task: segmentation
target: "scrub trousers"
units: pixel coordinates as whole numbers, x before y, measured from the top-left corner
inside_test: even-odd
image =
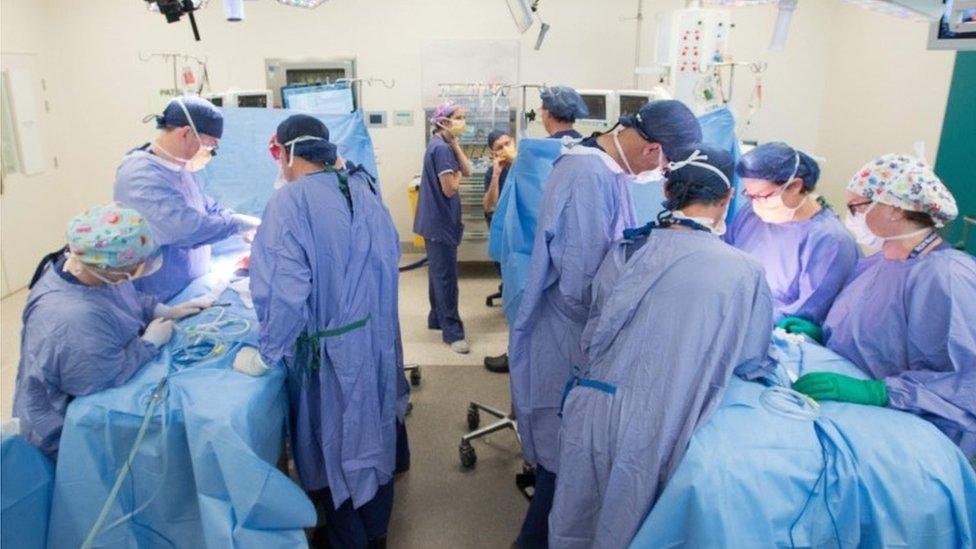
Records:
[[[309,545],[313,549],[324,547],[331,549],[360,549],[385,547],[387,532],[392,510],[394,497],[393,480],[379,488],[374,498],[358,509],[354,509],[351,499],[347,499],[337,510],[334,506],[330,489],[326,488],[309,492],[309,497],[323,513],[325,524],[323,528],[316,528]]]
[[[428,329],[441,330],[443,341],[448,344],[465,339],[464,328],[458,312],[458,290],[457,245],[428,241],[425,244],[428,257],[428,268],[430,311],[428,318]]]
[[[552,507],[556,485],[556,474],[549,471],[537,463],[536,468],[536,481],[534,493],[517,541],[518,549],[543,549],[548,548],[548,519]]]

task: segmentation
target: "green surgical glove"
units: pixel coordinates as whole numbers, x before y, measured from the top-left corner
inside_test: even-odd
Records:
[[[802,375],[793,385],[793,389],[818,401],[829,400],[876,406],[886,406],[888,402],[888,391],[884,382],[877,380],[862,380],[839,374],[827,372],[816,372]]]
[[[800,317],[786,316],[777,323],[777,327],[783,329],[787,332],[793,334],[802,334],[806,335],[818,343],[823,344],[823,335],[822,328],[818,325],[806,319]]]

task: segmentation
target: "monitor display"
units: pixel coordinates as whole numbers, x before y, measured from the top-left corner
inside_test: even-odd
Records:
[[[944,0],[945,10],[941,18],[933,24],[930,34],[929,47],[935,49],[976,50],[976,0]]]
[[[241,94],[237,99],[238,107],[268,108],[268,98],[267,94]]]
[[[282,99],[284,108],[292,109],[320,114],[347,114],[355,110],[355,106],[352,88],[349,84],[320,84],[318,85],[306,85],[286,86],[281,89]]]
[[[586,105],[589,112],[589,114],[585,119],[596,120],[608,120],[607,107],[607,96],[602,94],[590,94],[582,93],[581,98]]]
[[[627,95],[620,95],[620,105],[619,110],[621,116],[636,114],[649,100],[647,96]]]

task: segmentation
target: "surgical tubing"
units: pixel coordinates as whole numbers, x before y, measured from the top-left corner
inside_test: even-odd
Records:
[[[135,440],[108,496],[105,501],[95,522],[89,531],[81,547],[83,549],[90,549],[98,535],[102,533],[101,529],[117,498],[122,485],[130,470],[136,454],[143,440],[157,404],[165,399],[165,389],[168,378],[164,376],[159,382],[151,394],[146,409],[146,413],[140,427]],[[127,520],[146,507],[156,494],[154,494],[145,504],[110,525],[105,531],[108,531]],[[164,416],[163,425],[165,430],[166,419]]]

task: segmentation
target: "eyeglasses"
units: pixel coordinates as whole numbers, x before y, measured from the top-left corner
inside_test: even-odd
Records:
[[[847,208],[850,214],[852,215],[856,214],[857,207],[858,208],[872,204],[873,200],[866,200],[858,202],[847,202]]]

